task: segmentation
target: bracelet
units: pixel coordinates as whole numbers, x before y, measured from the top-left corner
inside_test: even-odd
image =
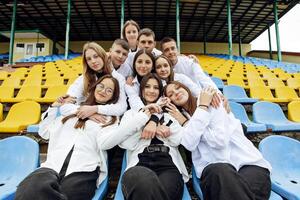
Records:
[[[198,105],[198,107],[202,106],[207,108],[208,110],[209,106],[207,105],[202,104]]]
[[[181,126],[184,126],[189,120],[187,118],[182,124]]]

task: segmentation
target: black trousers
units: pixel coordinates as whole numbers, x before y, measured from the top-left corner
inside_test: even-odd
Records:
[[[16,192],[15,200],[55,200],[85,200],[92,199],[95,193],[96,187],[96,181],[99,175],[98,167],[94,172],[76,172],[68,175],[64,177],[59,177],[58,173],[51,169],[47,168],[39,168],[24,179],[19,185]]]
[[[268,200],[270,195],[271,189],[270,173],[267,169],[260,167],[252,165],[243,166],[238,172],[232,165],[224,163],[217,163],[215,164],[210,164],[203,170],[200,184],[205,200]]]
[[[169,153],[157,152],[148,153],[144,151],[143,153],[139,154],[139,162],[136,166],[129,169],[123,174],[122,181],[122,191],[124,196],[126,200],[182,200],[184,182],[182,176],[173,162]]]

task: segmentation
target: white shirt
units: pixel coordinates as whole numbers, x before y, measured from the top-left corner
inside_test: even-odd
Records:
[[[183,136],[181,143],[187,149],[192,152],[192,158],[195,168],[197,176],[200,178],[204,168],[210,164],[215,163],[228,163],[234,166],[238,170],[245,165],[254,165],[266,168],[270,171],[272,166],[264,159],[256,147],[245,137],[239,120],[234,117],[232,113],[227,114],[222,105],[218,109],[209,108],[208,112],[198,107],[195,112],[186,125],[182,132]]]
[[[131,110],[127,111],[122,118],[120,125],[120,133],[115,137],[120,137],[120,134],[124,134],[127,138],[119,145],[122,148],[127,149],[127,166],[126,170],[136,165],[139,161],[138,154],[142,153],[145,148],[150,145],[151,141],[150,139],[141,139],[141,134],[144,127],[147,122],[148,122],[149,118],[145,113],[136,111],[131,109]],[[182,158],[179,151],[178,152],[178,147],[180,143],[182,135],[180,133],[182,128],[178,122],[172,117],[168,114],[164,112],[164,120],[166,125],[170,120],[173,122],[169,127],[172,134],[166,138],[156,137],[164,143],[164,145],[169,147],[170,149],[169,153],[171,157],[173,162],[179,171],[182,175],[185,182],[187,182],[189,178],[188,173],[185,166]]]
[[[191,79],[197,84],[203,88],[210,86],[216,89],[218,89],[214,82],[204,73],[200,65],[200,64],[197,63],[192,60],[194,59],[189,58],[186,56],[177,56],[177,62],[174,66],[174,72],[179,73],[185,74],[187,76]]]
[[[183,84],[189,88],[191,92],[194,97],[198,97],[202,88],[190,79],[190,78],[183,74],[179,73],[174,73],[174,80],[179,82]],[[166,81],[162,79],[161,79],[163,86],[167,85]]]
[[[129,65],[125,65],[124,62],[116,71],[124,77],[125,79],[130,76],[133,76],[133,72],[131,67]]]
[[[137,111],[144,107],[144,103],[142,101],[140,97],[140,83],[138,81],[137,76],[133,79],[132,84],[134,85],[131,85],[125,84],[125,90],[128,97],[128,101],[131,109],[133,109]]]
[[[97,182],[98,187],[107,175],[107,154],[105,150],[109,149],[102,145],[102,140],[106,138],[109,132],[117,127],[117,123],[103,128],[98,124],[90,120],[86,121],[84,129],[75,129],[74,126],[78,119],[77,117],[67,120],[63,125],[61,121],[64,116],[55,117],[59,109],[56,108],[49,108],[42,116],[42,121],[39,128],[39,135],[45,139],[49,139],[47,158],[45,162],[40,166],[50,168],[59,173],[68,154],[74,145],[73,152],[66,172],[66,176],[74,172],[90,172],[95,170],[99,165],[100,169],[100,173]],[[79,106],[71,104],[66,104],[66,106],[71,106],[75,112]],[[48,116],[44,119],[43,119],[46,115]],[[61,108],[65,106],[64,104]]]
[[[98,105],[98,113],[106,115],[116,116],[120,116],[125,112],[127,108],[126,97],[124,88],[125,82],[125,78],[115,70],[112,71],[112,76],[117,79],[119,83],[120,93],[119,99],[117,103],[113,104],[102,105]],[[80,75],[69,88],[67,92],[67,94],[73,97],[76,97],[77,104],[80,104],[86,100],[86,98],[83,94],[84,88],[84,80],[82,75]]]

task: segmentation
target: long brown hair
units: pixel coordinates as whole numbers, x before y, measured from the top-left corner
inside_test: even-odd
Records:
[[[159,95],[157,99],[156,100],[156,101],[162,96],[163,92],[163,86],[161,80],[156,74],[152,73],[151,73],[147,75],[142,78],[140,85],[140,97],[143,103],[146,105],[146,102],[143,96],[143,90],[144,90],[149,79],[154,79],[158,82],[159,90]]]
[[[82,61],[83,67],[83,72],[84,86],[83,95],[86,96],[88,95],[88,90],[95,82],[97,80],[96,75],[97,72],[96,72],[88,66],[85,54],[88,49],[90,49],[94,50],[103,61],[104,64],[103,69],[103,74],[111,74],[112,70],[110,66],[110,62],[105,50],[98,44],[95,42],[87,42],[83,47],[83,57]]]
[[[167,82],[168,83],[172,81],[174,81],[174,71],[173,66],[171,62],[167,57],[162,54],[162,55],[159,56],[155,58],[155,62],[154,66],[156,74],[157,74],[156,69],[156,61],[160,58],[165,59],[168,63],[170,67],[170,74],[168,79]]]
[[[187,102],[185,104],[184,108],[183,107],[179,107],[179,109],[183,109],[191,116],[192,116],[195,111],[197,107],[197,101],[196,99],[192,94],[188,87],[187,87],[183,84],[177,81],[173,81],[171,82],[167,85],[164,88],[164,95],[165,97],[167,93],[166,91],[168,86],[172,84],[176,84],[175,85],[180,87],[186,90],[188,94],[189,97],[188,98]]]
[[[89,96],[88,94],[87,100],[81,105],[95,105],[100,104],[96,102],[96,101],[94,93],[97,85],[103,81],[105,79],[109,79],[113,81],[114,85],[114,90],[112,98],[106,102],[104,103],[107,104],[113,104],[117,102],[119,98],[120,94],[119,84],[117,80],[118,79],[116,79],[110,75],[104,75],[95,82],[92,86],[89,91]],[[80,128],[84,129],[85,128],[85,124],[88,119],[89,118],[84,118],[86,119],[78,119],[75,125],[74,126],[75,129]],[[76,114],[72,114],[63,118],[62,121],[63,125],[67,120],[78,116]],[[104,125],[101,126],[104,127],[105,127],[115,123],[117,119],[117,117],[113,115],[111,121]]]
[[[140,30],[140,28],[137,22],[133,20],[127,20],[124,24],[122,31],[122,38],[126,40],[128,43],[127,37],[126,39],[126,34],[125,29],[126,31],[127,26],[132,25],[136,27],[137,28],[137,32],[141,31]]]
[[[136,54],[135,54],[133,62],[133,72],[134,76],[138,75],[138,74],[136,70],[136,61],[140,55],[145,54],[149,56],[152,62],[152,68],[151,73],[154,72],[155,59],[152,53],[151,52],[151,51],[144,49],[139,50]]]

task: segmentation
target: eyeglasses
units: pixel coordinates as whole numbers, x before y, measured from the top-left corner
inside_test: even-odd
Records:
[[[113,94],[113,89],[109,88],[105,88],[104,84],[101,83],[96,86],[96,91],[103,91],[104,90],[107,95],[109,95]]]

